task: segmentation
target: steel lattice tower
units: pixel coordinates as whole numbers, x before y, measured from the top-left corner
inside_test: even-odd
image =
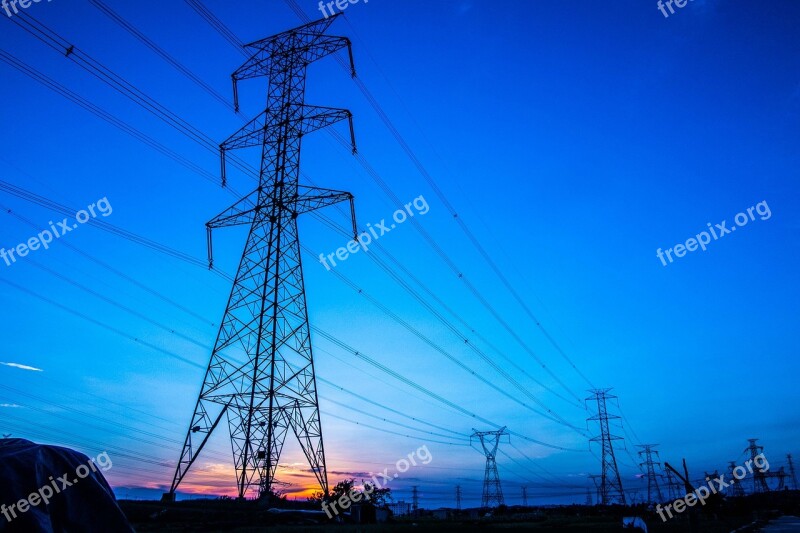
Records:
[[[606,402],[611,399],[616,399],[616,396],[609,394],[610,388],[607,389],[591,389],[592,396],[586,399],[596,401],[598,414],[588,419],[590,421],[598,421],[601,434],[591,439],[592,442],[601,442],[602,450],[601,464],[600,505],[606,505],[616,502],[625,505],[626,500],[622,485],[612,444],[614,440],[619,440],[623,438],[610,434],[609,419],[619,419],[619,416],[608,414]]]
[[[262,151],[258,188],[207,223],[210,259],[211,263],[211,229],[249,224],[250,230],[170,490],[164,499],[174,499],[176,490],[221,420],[226,414],[233,450],[239,497],[244,498],[251,490],[260,496],[270,495],[287,432],[296,438],[324,494],[329,492],[308,319],[297,224],[297,216],[343,201],[353,202],[350,193],[299,185],[301,139],[307,134],[346,119],[353,137],[352,116],[348,110],[311,106],[304,103],[306,70],[311,63],[347,47],[352,68],[352,52],[348,38],[324,35],[335,16],[245,45],[251,56],[232,76],[237,111],[238,107],[237,81],[267,76],[269,84],[266,110],[221,144],[223,186],[225,182],[225,152],[235,149],[260,147]]]
[[[527,490],[527,486],[523,486],[521,487],[522,491],[522,498],[523,506],[527,507],[528,505]]]
[[[662,494],[658,482],[655,467],[656,465],[661,466],[661,462],[654,462],[652,457],[654,454],[658,457],[658,453],[655,449],[656,444],[636,445],[643,450],[637,453],[641,456],[645,455],[645,461],[638,466],[642,466],[646,465],[648,482],[647,503],[659,503],[663,501]],[[658,499],[653,499],[654,494]]]
[[[788,465],[789,469],[789,475],[792,481],[793,490],[798,490],[798,484],[794,466],[792,456],[791,454],[787,454]]]
[[[733,473],[737,465],[735,461],[729,461],[729,470],[728,474],[731,479],[730,485],[728,488],[728,495],[734,497],[740,497],[745,495],[744,490],[741,483],[735,480],[735,477]]]
[[[456,485],[456,509],[460,511],[461,510],[462,498],[462,490],[460,485]]]
[[[486,463],[481,506],[484,508],[496,507],[504,504],[504,499],[496,462],[496,455],[500,441],[503,435],[508,435],[505,426],[499,430],[495,431],[487,431],[481,432],[473,429],[474,433],[471,436],[471,440],[477,437],[480,441],[483,452],[486,458]]]
[[[753,470],[753,487],[754,493],[767,492],[771,491],[766,481],[766,477],[764,472],[760,472],[757,468]],[[750,458],[754,463],[757,456],[763,452],[763,446],[756,445],[757,439],[748,439],[749,445],[743,452],[750,452]]]
[[[594,474],[590,474],[588,477],[592,482],[594,486],[595,490],[595,496],[598,504],[600,504],[601,498],[600,482],[598,481],[602,476]]]
[[[674,476],[671,470],[667,469],[664,470],[666,478],[666,482],[669,500],[674,500],[681,496],[682,485]]]

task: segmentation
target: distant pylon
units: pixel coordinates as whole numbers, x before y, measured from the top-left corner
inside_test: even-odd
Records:
[[[527,492],[527,486],[523,486],[521,487],[522,491],[522,498],[523,506],[527,507],[528,505]]]
[[[602,475],[588,475],[593,484],[595,488],[595,494],[597,503],[600,504],[601,499],[600,482],[601,478],[602,480]]]
[[[754,493],[769,492],[769,487],[766,481],[766,477],[764,472],[760,472],[758,468],[754,466],[753,471],[753,487]],[[756,445],[757,439],[748,439],[750,445],[743,451],[749,452],[751,461],[755,462],[757,456],[763,452],[763,446]]]
[[[780,491],[784,490],[786,478],[788,475],[782,465],[773,475],[778,478],[779,482],[775,490]]]
[[[481,506],[484,508],[496,507],[504,504],[504,500],[498,471],[496,461],[496,455],[501,437],[508,434],[505,427],[495,431],[488,431],[480,432],[475,430],[471,437],[471,444],[473,438],[479,438],[483,452],[486,458],[486,463]]]
[[[661,462],[654,462],[652,456],[654,455],[658,456],[658,452],[654,449],[657,444],[645,444],[636,446],[642,448],[642,451],[638,452],[639,456],[645,455],[645,462],[639,464],[646,467],[646,471],[648,480],[647,503],[659,503],[663,501],[662,494],[658,482],[655,469],[655,465],[661,466]]]
[[[592,396],[586,399],[595,401],[597,405],[597,415],[590,417],[588,421],[598,421],[600,428],[600,435],[591,439],[592,442],[601,442],[602,449],[601,466],[600,504],[607,505],[614,503],[627,504],[612,444],[614,440],[622,440],[622,438],[611,434],[609,427],[609,420],[621,418],[617,416],[608,414],[606,402],[617,397],[608,393],[612,389],[591,389]]]
[[[418,486],[413,486],[412,489],[412,510],[414,515],[416,516],[418,512],[419,507]]]
[[[456,509],[460,511],[461,510],[462,500],[462,493],[461,486],[457,484],[456,489]]]
[[[745,495],[744,490],[742,485],[738,480],[737,482],[733,473],[737,466],[735,461],[729,461],[729,476],[731,480],[729,484],[728,491],[728,495],[732,497],[741,497]]]
[[[593,504],[592,492],[591,488],[587,488],[587,491],[585,505],[589,507],[591,507]]]
[[[177,465],[167,500],[175,500],[175,492],[220,422],[226,418],[231,439],[239,498],[272,494],[276,473],[287,434],[295,438],[323,493],[328,494],[327,474],[298,233],[298,216],[341,202],[352,202],[352,194],[299,184],[301,141],[309,134],[341,121],[349,121],[352,139],[352,114],[346,110],[305,104],[306,70],[310,64],[343,49],[351,50],[350,39],[325,34],[336,15],[246,45],[248,59],[233,75],[235,107],[238,111],[237,81],[261,77],[269,78],[265,111],[220,145],[222,181],[225,186],[225,155],[228,150],[261,147],[260,171],[257,188],[207,223],[209,259],[212,264],[211,230],[231,226],[250,226],[247,240]]]
[[[798,484],[794,466],[791,454],[787,454],[788,465],[789,469],[789,475],[792,482],[792,486],[793,490],[798,490]]]
[[[668,469],[664,470],[667,481],[666,482],[669,496],[669,500],[674,500],[681,497],[681,491],[683,487],[681,483],[675,478],[671,470]]]

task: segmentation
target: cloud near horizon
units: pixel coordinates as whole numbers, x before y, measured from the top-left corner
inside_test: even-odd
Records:
[[[41,372],[43,372],[43,369],[38,368],[22,364],[16,363],[0,362],[0,365],[16,368],[23,370]]]

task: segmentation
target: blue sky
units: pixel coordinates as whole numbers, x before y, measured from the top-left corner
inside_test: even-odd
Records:
[[[797,244],[800,65],[796,28],[800,7],[794,2],[695,1],[665,19],[653,2],[374,1],[350,5],[330,32],[352,38],[358,73],[465,222],[544,326],[595,387],[613,387],[628,423],[614,427],[631,453],[617,450],[624,484],[632,490],[642,486],[632,455],[640,442],[658,443],[662,458],[677,463],[685,456],[696,476],[740,459],[748,438],[758,437],[774,465],[798,448],[796,328],[798,317]],[[230,288],[220,276],[83,225],[52,245],[0,269],[0,277],[85,316],[77,316],[3,283],[0,361],[42,370],[0,365],[2,432],[39,441],[70,445],[92,456],[107,449],[115,465],[107,474],[120,495],[156,495],[169,482],[209,356]],[[544,404],[581,431],[547,420],[520,405],[526,399],[363,254],[356,254],[334,269],[511,397],[501,394],[440,355],[307,255],[304,264],[310,320],[316,326],[464,409],[526,436],[572,451],[543,447],[513,436],[498,460],[508,503],[519,503],[523,483],[541,504],[585,500],[586,474],[597,473],[600,464],[586,442],[588,411],[555,395],[587,397],[589,384],[571,368],[501,284],[344,71],[330,58],[310,66],[306,102],[352,110],[360,152],[404,203],[423,195],[431,211],[415,219],[565,387],[556,382],[508,333],[408,223],[399,226],[379,242],[468,324],[500,350],[505,360],[470,333],[466,335]],[[1,62],[0,119],[5,147],[0,157],[1,179],[79,210],[106,197],[114,210],[104,221],[201,259],[205,258],[205,222],[232,203],[233,196]],[[434,459],[392,481],[398,499],[410,497],[410,485],[419,485],[425,505],[452,505],[455,484],[463,485],[465,505],[478,504],[484,461],[465,438],[480,423],[423,396],[316,334],[314,338],[317,375],[358,395],[453,432],[448,435],[377,407],[324,382],[319,383],[331,481],[381,470],[426,444]],[[241,83],[242,118],[198,88],[85,0],[33,4],[27,12],[220,143],[264,108],[265,80]],[[183,2],[106,3],[226,97],[242,56]],[[0,33],[0,47],[215,175],[218,159],[6,20]],[[321,131],[303,140],[303,170],[317,185],[354,192],[360,227],[390,218],[396,207],[348,152]],[[205,3],[245,43],[301,24],[284,2],[244,1]],[[26,241],[61,216],[1,191],[0,245],[7,249]],[[767,202],[771,213],[664,267],[655,250],[670,248],[760,202]],[[185,489],[221,493],[233,490],[230,450],[223,427]],[[300,221],[302,241],[317,254],[333,252],[347,240],[313,216]],[[233,274],[245,240],[243,230],[215,233],[215,266]],[[284,475],[297,493],[310,485],[298,447],[286,445]],[[191,316],[81,256],[62,243],[78,248],[202,317]],[[250,178],[231,170],[230,185],[240,193],[252,189]],[[35,266],[41,265],[104,296],[105,301]],[[320,16],[313,1],[298,3],[311,18]],[[346,228],[345,215],[332,208],[325,214]],[[195,365],[167,356],[141,342],[178,354]],[[546,387],[519,373],[509,359]],[[83,317],[117,328],[122,336]]]

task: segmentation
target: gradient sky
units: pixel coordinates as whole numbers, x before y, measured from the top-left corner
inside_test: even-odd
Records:
[[[594,387],[613,387],[625,420],[612,426],[625,488],[641,489],[635,444],[658,443],[662,459],[677,463],[685,456],[694,478],[742,459],[748,438],[759,438],[774,469],[798,448],[798,214],[800,210],[800,41],[797,37],[799,3],[696,0],[665,19],[654,2],[374,0],[350,5],[330,33],[352,37],[358,73],[464,220],[549,332]],[[115,465],[106,475],[121,497],[157,497],[169,484],[230,289],[228,282],[206,270],[175,260],[86,225],[60,239],[198,314],[191,317],[57,242],[0,271],[0,280],[23,286],[60,306],[0,283],[0,429],[15,436],[73,447],[91,456],[107,450]],[[352,109],[360,151],[404,203],[423,195],[431,210],[416,220],[558,379],[551,377],[505,330],[408,223],[399,226],[379,242],[507,359],[466,334],[549,408],[578,429],[555,423],[520,405],[529,402],[361,252],[335,269],[485,379],[508,392],[509,398],[457,367],[308,256],[304,265],[310,320],[316,326],[468,411],[565,451],[512,437],[497,458],[508,504],[520,503],[523,484],[535,503],[584,502],[589,474],[599,473],[598,449],[586,441],[598,429],[578,402],[591,386],[559,354],[501,284],[344,71],[330,57],[309,68],[307,103]],[[1,179],[77,209],[107,197],[114,210],[104,221],[204,260],[206,222],[233,202],[232,195],[8,66],[0,62]],[[423,506],[454,505],[454,486],[463,486],[465,506],[479,504],[484,458],[468,444],[472,429],[491,429],[380,372],[324,338],[314,337],[330,482],[384,470],[425,444],[434,459],[391,482],[396,499],[410,499],[410,486],[419,485]],[[26,12],[220,142],[239,129],[243,121],[84,0],[32,4]],[[243,57],[183,2],[106,0],[110,6],[221,94],[230,94],[230,76]],[[5,19],[1,22],[0,47],[216,175],[218,159]],[[360,227],[389,218],[396,207],[352,156],[322,131],[303,139],[303,170],[317,185],[354,192]],[[301,21],[281,0],[206,1],[206,5],[246,43],[297,26]],[[182,486],[183,493],[232,494],[235,490],[229,443],[223,426]],[[12,248],[64,217],[0,191],[0,247]],[[664,267],[655,255],[736,214],[765,201],[772,213]],[[280,476],[292,496],[304,496],[315,489],[298,447],[287,440]],[[334,252],[347,239],[310,215],[299,222],[303,243],[317,254]],[[215,233],[215,267],[233,274],[245,240],[243,230]],[[242,117],[253,117],[264,108],[265,79],[241,83]],[[231,170],[231,186],[242,193],[253,188],[249,179]],[[391,413],[367,401],[390,407],[449,432]],[[312,19],[320,16],[312,0],[297,0]],[[346,228],[344,214],[332,208],[325,214]],[[132,339],[181,355],[189,365]],[[509,359],[546,387],[514,370]],[[125,333],[121,335],[88,320],[86,316]],[[256,166],[258,153],[241,154]]]

